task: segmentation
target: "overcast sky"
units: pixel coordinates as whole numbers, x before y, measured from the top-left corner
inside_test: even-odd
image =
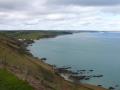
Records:
[[[101,30],[112,31],[110,30],[116,31],[120,31],[120,0],[0,0],[0,30],[5,29],[10,30],[15,29],[13,30],[22,29],[29,29],[48,30],[92,30]]]

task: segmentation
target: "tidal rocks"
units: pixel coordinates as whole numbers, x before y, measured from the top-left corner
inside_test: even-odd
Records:
[[[88,71],[93,72],[95,70],[90,70]]]
[[[46,61],[48,59],[46,58],[41,58],[42,61]]]
[[[56,73],[61,74],[59,75],[63,74],[61,75],[67,75],[68,79],[69,79],[75,82],[81,82],[83,80],[91,80],[89,79],[94,78],[98,77],[99,78],[104,76],[102,75],[92,75],[92,74],[94,70],[90,69],[92,70],[87,70],[83,69],[74,71],[70,68],[72,67],[66,66],[68,67],[63,66],[65,67],[58,68],[56,67],[55,69]],[[99,86],[100,86],[100,85],[99,84]]]
[[[75,76],[71,75],[69,78],[73,80],[82,80],[86,78],[86,76]]]
[[[61,73],[63,73],[72,74],[72,71],[67,69],[68,68],[58,68],[57,67],[56,72]]]
[[[112,87],[107,88],[110,90],[114,90],[116,88]]]
[[[92,77],[99,77],[97,78],[102,77],[103,77],[103,75],[95,75]]]
[[[102,85],[98,85],[96,86],[102,87]]]

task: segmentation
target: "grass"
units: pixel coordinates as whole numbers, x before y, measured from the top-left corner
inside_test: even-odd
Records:
[[[24,39],[29,40],[33,39],[34,40],[42,38],[54,37],[54,36],[66,34],[70,34],[73,32],[63,31],[37,31],[33,30],[35,31],[9,31],[3,32],[5,31],[0,32],[0,35],[5,35],[11,37],[13,37],[19,39]]]
[[[29,84],[24,81],[18,79],[18,78],[8,71],[4,69],[0,69],[0,90],[34,90]]]

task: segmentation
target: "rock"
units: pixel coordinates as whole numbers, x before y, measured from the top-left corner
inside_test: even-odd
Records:
[[[48,59],[44,58],[41,58],[42,61],[46,61]]]
[[[72,75],[68,78],[75,80],[83,80],[87,77],[85,76],[74,76]]]
[[[112,87],[107,88],[110,90],[114,90],[116,88]]]
[[[95,70],[90,70],[88,71],[93,72]]]
[[[103,75],[95,75],[92,77],[103,77]]]
[[[96,85],[100,87],[103,85]]]

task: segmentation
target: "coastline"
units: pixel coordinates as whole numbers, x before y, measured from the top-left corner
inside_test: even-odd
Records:
[[[79,83],[79,85],[81,85],[83,87],[88,88],[92,90],[109,90],[103,87],[92,85],[83,83]],[[69,74],[64,74],[66,73],[62,74],[58,73],[60,74],[58,75],[66,81],[69,82],[74,83],[72,79],[69,78]],[[54,38],[59,36],[63,36],[61,35],[54,35],[56,36],[52,36],[38,39],[39,40],[47,38]],[[42,62],[45,64],[51,67],[52,69],[53,67],[54,66],[48,63],[44,62]],[[29,47],[28,46],[33,44],[34,43],[35,43],[33,39],[32,43],[27,43],[27,46],[25,47]],[[67,34],[62,34],[65,35],[69,35]],[[36,58],[33,56],[32,54],[33,58]],[[40,58],[36,57],[39,59],[42,59]],[[30,50],[29,53],[31,54]],[[73,33],[72,32],[72,34],[73,34]]]

